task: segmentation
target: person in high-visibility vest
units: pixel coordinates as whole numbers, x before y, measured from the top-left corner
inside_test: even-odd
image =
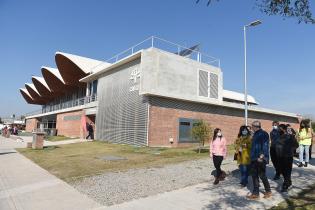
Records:
[[[310,147],[312,143],[312,134],[311,129],[308,124],[302,121],[300,125],[299,134],[298,132],[299,148],[299,167],[307,167],[309,160],[309,155]],[[303,155],[304,153],[305,150],[305,161]],[[304,166],[303,164],[304,161]]]

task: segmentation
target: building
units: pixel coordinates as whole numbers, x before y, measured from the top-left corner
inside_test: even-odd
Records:
[[[74,137],[85,137],[85,122],[94,122],[96,127],[96,139],[117,143],[145,146],[185,146],[196,142],[191,136],[191,130],[195,120],[203,119],[209,122],[212,127],[220,127],[230,142],[234,140],[238,132],[240,125],[244,124],[244,94],[223,89],[223,76],[219,60],[195,50],[184,47],[156,37],[150,38],[115,56],[106,62],[60,52],[56,53],[55,57],[57,69],[46,67],[41,68],[43,77],[32,77],[33,84],[25,84],[26,89],[19,90],[28,103],[38,104],[42,106],[40,112],[28,114],[26,118],[26,129],[30,131],[41,126],[48,130],[56,130],[56,134]],[[272,121],[276,120],[297,126],[300,117],[296,114],[272,110],[260,107],[254,97],[249,96],[249,121],[260,120],[265,130],[270,130]]]

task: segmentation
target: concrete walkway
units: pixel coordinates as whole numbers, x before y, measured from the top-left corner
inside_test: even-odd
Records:
[[[44,146],[52,146],[61,145],[77,143],[89,142],[93,140],[81,139],[77,139],[73,138],[75,139],[70,139],[59,141],[50,141],[44,140]],[[10,138],[18,143],[22,143],[17,145],[26,145],[23,147],[26,147],[27,142],[31,142],[33,141],[33,137],[31,136],[19,136],[11,135]]]
[[[80,210],[92,209],[100,207],[100,205],[86,196],[80,193],[66,183],[57,178],[35,164],[28,159],[16,152],[13,148],[25,147],[25,142],[18,142],[11,139],[6,139],[0,136],[0,209],[5,210],[73,210],[71,209]]]
[[[135,200],[117,205],[104,207],[100,205],[86,196],[80,193],[66,183],[60,180],[15,151],[13,148],[24,147],[26,143],[0,137],[0,209],[3,210],[21,209],[26,210],[63,210],[82,210],[88,209],[109,210],[174,210],[190,210],[223,209],[227,210],[232,209],[240,209],[244,210],[257,209],[267,209],[277,204],[282,201],[288,196],[287,194],[279,193],[282,181],[273,182],[269,180],[272,187],[273,197],[269,199],[262,198],[258,201],[249,201],[244,197],[251,191],[252,185],[247,189],[238,187],[239,180],[235,162],[225,162],[223,169],[231,172],[225,181],[216,186],[211,183],[203,183],[177,190]],[[299,168],[294,166],[292,177],[294,187],[290,191],[290,195],[295,194],[307,186],[315,182],[315,161],[311,161],[309,168]],[[267,171],[269,179],[273,176],[274,170],[269,164]]]
[[[227,171],[232,171],[225,181],[216,186],[211,183],[204,183],[169,192],[164,193],[112,206],[99,208],[103,210],[137,210],[141,209],[160,210],[171,210],[175,209],[182,210],[203,210],[212,209],[216,210],[221,209],[227,210],[232,209],[252,210],[253,209],[267,209],[278,204],[285,199],[289,195],[286,193],[280,193],[282,182],[281,180],[276,182],[270,180],[274,174],[273,168],[269,165],[267,170],[269,179],[273,193],[273,197],[269,199],[263,199],[261,194],[260,201],[255,201],[247,200],[246,198],[253,186],[246,188],[240,188],[238,185],[239,182],[238,173],[235,169],[235,163],[230,163],[223,166],[223,169]],[[294,187],[289,192],[290,195],[295,195],[308,185],[315,183],[315,161],[312,161],[310,166],[307,168],[298,168],[295,164],[293,171],[292,178]],[[263,191],[262,183],[260,190]]]

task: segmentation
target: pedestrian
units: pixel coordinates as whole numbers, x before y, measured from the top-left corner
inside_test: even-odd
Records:
[[[239,130],[238,138],[236,139],[235,144],[235,153],[237,161],[239,165],[239,167],[241,175],[241,179],[240,183],[241,187],[246,187],[248,183],[249,169],[251,161],[250,160],[250,153],[252,141],[251,135],[249,130],[247,126],[241,126]]]
[[[215,180],[213,184],[216,185],[220,182],[218,181],[223,181],[226,175],[226,173],[225,172],[221,170],[221,166],[223,159],[225,159],[227,152],[226,140],[225,137],[223,137],[221,130],[222,129],[216,128],[214,131],[213,138],[211,142],[210,143],[210,158],[212,158],[216,171]]]
[[[94,132],[93,123],[91,122],[87,125],[88,137],[87,135],[86,139],[91,138],[93,141],[94,137]]]
[[[278,157],[276,153],[276,145],[279,140],[280,136],[279,129],[278,130],[279,122],[277,121],[273,121],[272,124],[272,130],[270,133],[271,146],[270,147],[270,155],[271,161],[275,169],[275,174],[273,180],[277,180],[280,179],[280,169],[277,157]]]
[[[248,199],[250,199],[254,200],[259,199],[259,178],[261,179],[265,189],[264,198],[268,198],[272,195],[269,182],[266,175],[266,166],[269,162],[269,137],[268,133],[264,131],[261,127],[261,123],[258,121],[253,121],[252,126],[254,133],[252,141],[251,154],[250,158],[251,158],[251,166],[250,172],[252,176],[253,184],[253,191],[251,195],[247,196]]]
[[[280,124],[279,127],[279,132],[280,136],[278,141],[276,145],[276,152],[280,169],[280,173],[281,173],[284,179],[284,181],[282,187],[282,192],[287,192],[288,188],[292,185],[291,177],[293,162],[293,155],[294,155],[293,151],[298,147],[298,143],[295,137],[287,132],[288,130],[287,126],[284,124]]]
[[[290,124],[286,124],[287,128],[287,134],[291,135],[293,138],[297,139],[297,135],[296,131],[292,128]],[[296,151],[297,151],[296,148],[293,152],[293,156],[296,157],[298,157],[298,155]]]
[[[309,158],[309,152],[310,146],[312,143],[312,133],[310,128],[307,123],[306,124],[303,120],[300,125],[299,134],[298,132],[299,148],[299,162],[298,167],[306,167],[308,166]],[[305,159],[303,158],[303,154],[305,151]],[[304,161],[304,166],[303,164]]]

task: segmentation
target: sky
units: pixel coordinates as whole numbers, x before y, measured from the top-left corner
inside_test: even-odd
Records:
[[[128,0],[53,0],[30,0],[26,1],[10,0],[0,0],[0,89],[1,93],[0,108],[0,116],[5,117],[14,114],[18,115],[40,109],[40,106],[28,105],[20,94],[19,89],[26,83],[31,81],[31,76],[41,76],[40,66],[48,66],[55,67],[54,55],[57,50],[101,60],[105,60],[150,36],[154,35],[188,47],[200,43],[201,51],[220,59],[224,78],[224,89],[243,92],[244,62],[243,26],[258,18],[264,23],[247,31],[248,88],[249,94],[253,95],[262,107],[308,115],[315,115],[315,25],[299,24],[295,18],[285,19],[278,16],[269,16],[261,13],[252,0],[214,1],[213,5],[207,7],[205,0],[198,4],[193,0]],[[312,10],[315,14],[315,3],[311,1]]]

